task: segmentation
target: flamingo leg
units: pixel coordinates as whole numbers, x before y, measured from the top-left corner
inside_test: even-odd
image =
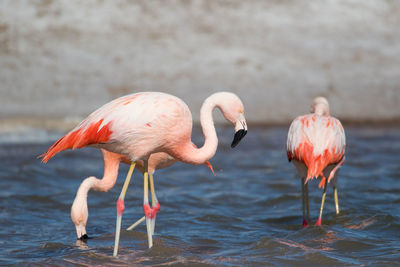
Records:
[[[306,213],[305,209],[306,211],[305,196],[305,183],[304,185],[305,179],[303,178],[301,179],[302,193],[302,206],[303,222],[303,228],[307,227],[308,226],[308,222],[306,218]]]
[[[127,228],[127,230],[132,230],[144,221],[145,221],[146,217],[144,215],[143,217]]]
[[[325,186],[324,186],[322,198],[321,203],[320,212],[319,217],[316,223],[315,224],[316,226],[320,226],[322,222],[322,216],[323,210],[326,194],[327,187],[327,183],[328,179],[325,179]]]
[[[151,227],[152,235],[154,235],[154,231],[156,219],[157,212],[160,210],[160,205],[156,196],[154,183],[153,174],[150,174],[150,187],[152,202],[152,214],[153,218],[151,218]]]
[[[150,187],[152,203],[151,213],[152,211],[151,226],[151,230],[153,236],[154,234],[154,232],[156,217],[157,212],[160,210],[160,205],[156,196],[154,184],[153,174],[149,173],[150,179]],[[132,230],[146,219],[146,216],[143,216],[143,217],[127,228],[127,230]]]
[[[310,213],[309,202],[309,198],[308,183],[306,183],[305,186],[305,194],[306,202],[307,216],[307,220],[309,223],[310,219]]]
[[[336,186],[333,188],[334,192],[334,197],[336,212],[336,214],[339,214],[339,204],[338,199],[337,188]]]
[[[124,204],[124,200],[132,175],[134,169],[136,164],[137,163],[133,162],[131,164],[126,178],[122,189],[119,197],[117,201],[117,214],[116,227],[115,240],[113,256],[116,257],[118,253],[119,241],[120,237],[120,233],[122,217],[123,212],[125,208]]]
[[[152,209],[150,208],[148,194],[149,181],[148,180],[148,161],[144,159],[144,196],[143,207],[146,219],[147,234],[148,238],[148,244],[150,249],[153,245],[152,238],[151,224],[152,214]]]

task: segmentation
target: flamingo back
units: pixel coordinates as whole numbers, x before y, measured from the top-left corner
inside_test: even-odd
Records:
[[[338,164],[343,160],[345,149],[345,135],[344,130],[339,120],[331,116],[322,116],[314,114],[308,114],[296,118],[292,123],[289,129],[287,141],[287,154],[289,161],[296,160],[304,163],[307,168],[307,174],[306,181],[312,178],[316,178],[319,176],[325,178],[323,171],[329,164]]]
[[[52,157],[59,152],[68,149],[72,149],[81,148],[85,146],[93,146],[106,149],[112,152],[128,156],[132,160],[143,159],[147,158],[153,152],[157,152],[161,146],[167,146],[169,140],[175,140],[190,139],[192,127],[192,120],[190,111],[186,104],[178,98],[167,94],[155,92],[146,92],[124,96],[109,102],[92,113],[75,128],[61,138],[44,153],[40,156],[43,162],[47,162]]]

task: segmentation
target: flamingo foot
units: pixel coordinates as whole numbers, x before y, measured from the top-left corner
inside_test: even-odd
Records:
[[[321,226],[322,221],[321,217],[319,217],[315,224],[315,226]]]
[[[302,227],[305,228],[309,226],[309,224],[307,220],[305,219],[303,219],[303,222]]]

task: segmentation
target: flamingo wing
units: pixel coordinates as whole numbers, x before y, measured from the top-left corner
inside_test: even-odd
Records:
[[[323,170],[330,164],[338,164],[343,158],[345,150],[345,137],[344,130],[339,120],[330,116],[320,116],[313,114],[308,114],[295,119],[290,126],[287,141],[287,154],[289,161],[294,159],[302,162],[308,167],[307,179],[316,178],[320,175],[323,177]]]
[[[45,163],[56,154],[64,150],[68,149],[72,149],[81,148],[88,145],[99,143],[103,143],[108,141],[112,132],[110,129],[110,123],[102,126],[104,119],[100,119],[99,121],[95,122],[90,122],[85,120],[86,123],[82,125],[82,124],[68,133],[53,144],[46,152],[39,156]],[[84,125],[88,124],[87,127]]]

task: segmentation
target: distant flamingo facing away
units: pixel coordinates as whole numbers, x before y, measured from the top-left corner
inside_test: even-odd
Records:
[[[122,216],[124,209],[124,199],[134,168],[138,161],[143,161],[144,181],[144,203],[143,207],[146,219],[147,232],[150,248],[152,244],[152,236],[155,216],[159,208],[155,195],[154,184],[151,179],[150,184],[153,200],[152,208],[150,208],[148,196],[148,186],[149,162],[155,153],[163,152],[180,161],[192,164],[203,164],[213,157],[217,149],[218,141],[212,117],[213,108],[219,108],[225,118],[235,126],[235,135],[231,146],[235,147],[247,132],[247,126],[244,115],[244,108],[242,102],[235,94],[227,92],[221,92],[213,94],[204,101],[200,113],[200,119],[203,132],[205,136],[205,144],[200,148],[196,148],[191,141],[192,123],[192,118],[189,108],[181,99],[164,93],[152,92],[143,92],[118,98],[106,104],[91,114],[75,128],[59,140],[42,155],[44,163],[57,153],[70,148],[74,149],[89,146],[101,148],[109,166],[105,162],[105,178],[111,177],[110,173],[118,171],[119,162],[127,160],[131,164],[119,198],[117,202],[117,219],[114,252],[114,256],[117,255]],[[116,182],[104,179],[104,189]],[[86,178],[89,187],[91,183],[100,183],[94,179]],[[84,234],[78,226],[77,230],[78,236]],[[72,208],[71,217],[76,216],[72,213],[75,208]],[[79,216],[75,219],[79,224]]]
[[[311,114],[300,116],[293,121],[289,129],[287,141],[287,154],[289,161],[293,162],[301,177],[302,191],[303,223],[303,227],[308,227],[309,219],[308,181],[313,178],[322,178],[318,186],[323,188],[323,193],[319,216],[315,225],[321,225],[322,219],[322,215],[328,182],[332,184],[334,190],[334,194],[336,213],[339,214],[339,208],[337,192],[337,171],[344,161],[345,147],[345,134],[342,125],[338,119],[330,116],[329,105],[328,101],[322,97],[316,97],[311,106]],[[307,206],[307,216],[305,211]]]

